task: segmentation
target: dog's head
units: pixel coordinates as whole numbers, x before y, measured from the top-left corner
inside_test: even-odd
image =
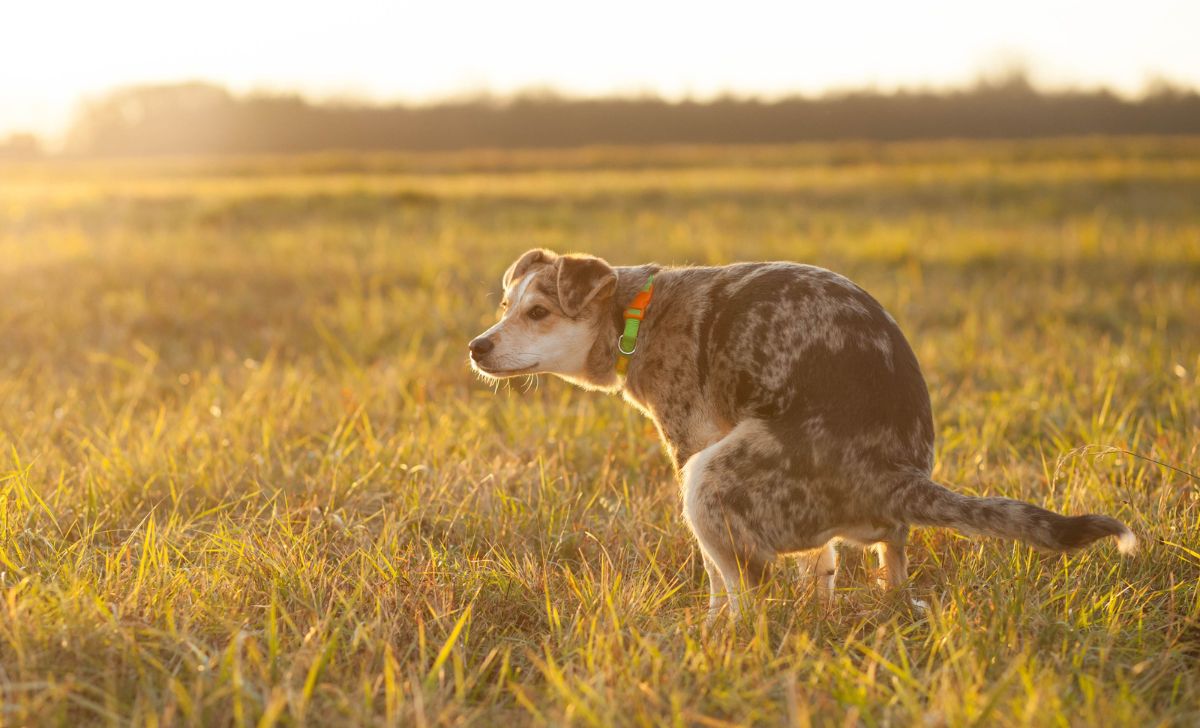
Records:
[[[472,367],[489,378],[502,378],[526,374],[551,373],[583,384],[596,378],[598,337],[613,326],[612,303],[617,277],[613,268],[605,260],[585,255],[558,255],[546,249],[533,249],[524,254],[507,269],[502,280],[503,291],[498,322],[469,343]]]

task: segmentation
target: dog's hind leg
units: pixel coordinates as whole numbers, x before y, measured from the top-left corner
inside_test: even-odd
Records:
[[[815,561],[814,568],[814,574],[816,578],[818,595],[823,601],[828,602],[833,598],[836,586],[836,576],[838,564],[838,556],[836,548],[836,541],[830,540],[820,551]]]
[[[831,540],[814,553],[805,554],[798,559],[799,572],[803,581],[811,580],[815,583],[817,595],[822,601],[828,602],[833,598],[836,586],[836,577],[838,565],[838,554],[836,548],[836,540]]]
[[[881,585],[893,590],[903,589],[907,582],[908,561],[905,550],[909,529],[908,525],[899,525],[887,537],[873,546],[878,556],[883,572],[879,581]],[[920,611],[928,610],[928,604],[921,599],[910,598],[909,600],[913,607]]]
[[[872,546],[878,557],[883,573],[880,579],[880,584],[889,588],[896,589],[903,587],[907,580],[908,561],[905,551],[909,528],[907,525],[900,525],[894,529],[882,540]]]

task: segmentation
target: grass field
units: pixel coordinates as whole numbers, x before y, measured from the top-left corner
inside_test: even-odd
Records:
[[[544,152],[99,163],[57,161],[0,168],[0,725],[65,724],[719,725],[1195,725],[1200,719],[1200,504],[1200,320],[1200,140],[1106,140]],[[938,435],[936,478],[969,493],[1020,497],[1061,511],[1111,513],[1135,528],[1144,549],[1122,560],[1111,541],[1063,559],[1011,543],[919,529],[910,544],[913,595],[932,604],[922,615],[873,586],[873,563],[847,548],[837,603],[826,609],[788,568],[739,624],[705,629],[705,572],[684,523],[670,465],[644,421],[621,402],[546,379],[492,390],[467,370],[464,344],[493,319],[502,269],[528,246],[597,253],[613,262],[710,263],[786,257],[845,272],[884,302],[910,337],[930,384]]]

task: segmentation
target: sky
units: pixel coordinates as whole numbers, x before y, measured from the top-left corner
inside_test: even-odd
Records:
[[[130,84],[203,80],[220,83],[236,91],[299,91],[316,98],[363,98],[368,100],[423,102],[484,90],[502,94],[536,87],[583,95],[654,92],[671,98],[705,98],[724,93],[771,97],[852,88],[943,87],[968,84],[980,75],[1022,62],[1040,86],[1105,86],[1134,95],[1153,77],[1200,88],[1200,1],[1010,0],[1001,3],[964,0],[733,2],[611,0],[601,3],[530,0],[384,2],[380,0],[208,0],[202,2],[171,0],[17,0],[0,9],[0,135],[29,130],[52,139],[65,131],[79,100]]]

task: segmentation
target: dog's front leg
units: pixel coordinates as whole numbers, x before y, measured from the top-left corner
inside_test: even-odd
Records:
[[[701,549],[703,560],[709,583],[710,595],[709,604],[708,621],[709,625],[728,603],[728,594],[724,579],[716,563]]]
[[[740,597],[764,583],[776,554],[762,543],[756,530],[753,514],[744,508],[751,496],[742,489],[746,484],[737,459],[723,458],[721,454],[736,453],[740,447],[753,442],[760,432],[755,423],[749,423],[690,457],[680,472],[684,516],[699,544],[710,580],[710,608],[708,619],[710,624],[724,607],[732,618],[738,615]],[[754,513],[758,512],[757,504],[750,504]]]

